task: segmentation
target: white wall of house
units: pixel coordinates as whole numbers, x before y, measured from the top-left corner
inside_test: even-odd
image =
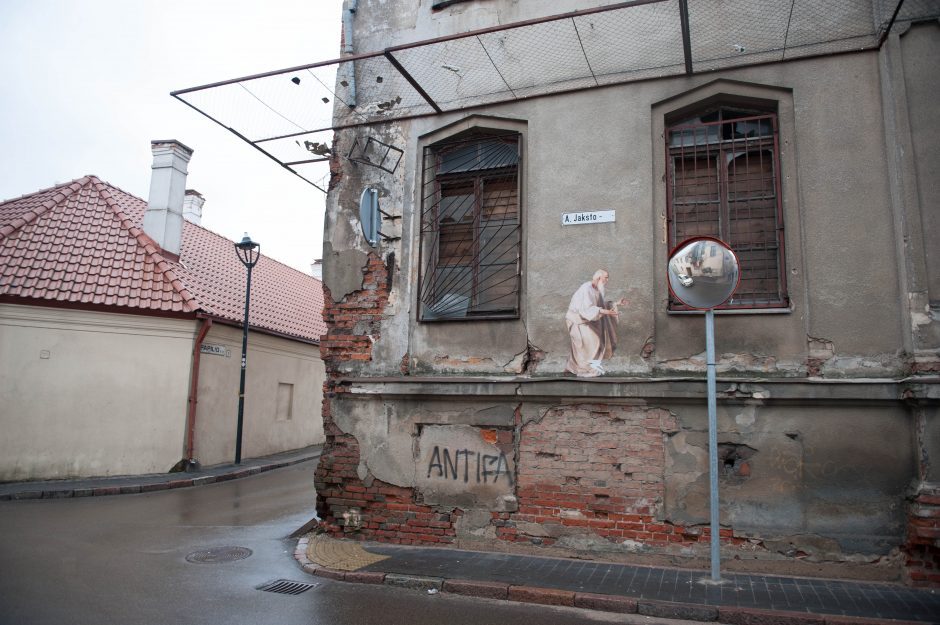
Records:
[[[195,322],[186,320],[6,304],[0,306],[0,480],[44,479],[165,472],[181,459]]]
[[[242,458],[259,457],[324,442],[321,408],[324,371],[318,346],[255,332],[249,334],[242,451]],[[201,354],[194,454],[197,460],[205,466],[234,461],[242,333],[241,328],[215,323],[203,341],[208,351]]]

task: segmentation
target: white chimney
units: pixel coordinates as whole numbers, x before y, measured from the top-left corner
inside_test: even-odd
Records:
[[[187,165],[194,151],[176,140],[156,140],[151,142],[153,158],[151,184],[147,210],[144,216],[143,228],[146,234],[158,244],[163,251],[178,257],[181,245],[183,200],[186,188]]]
[[[182,214],[184,219],[197,225],[201,225],[202,208],[205,202],[205,198],[197,191],[190,189],[186,189],[184,198]]]
[[[315,259],[311,265],[311,272],[312,276],[322,281],[323,259]]]

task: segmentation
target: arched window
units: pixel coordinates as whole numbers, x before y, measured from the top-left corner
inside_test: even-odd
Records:
[[[713,105],[693,115],[667,122],[665,135],[668,164],[667,210],[669,249],[689,237],[703,235],[718,237],[729,244],[737,253],[741,266],[741,283],[733,299],[720,308],[727,309],[781,308],[790,306],[785,283],[784,230],[780,185],[777,115],[773,111],[718,105]],[[677,301],[670,301],[670,310],[680,310],[685,307]]]
[[[521,261],[521,228],[519,192],[520,136],[519,132],[471,130],[426,147],[423,156],[421,235],[421,268],[419,280],[419,314],[422,321],[456,319],[514,318],[519,316]]]

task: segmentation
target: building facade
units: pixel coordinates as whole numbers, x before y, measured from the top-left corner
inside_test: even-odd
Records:
[[[384,50],[399,63],[416,58],[442,69],[440,82],[412,80],[441,112],[376,121],[373,114],[409,103],[374,94],[391,80],[366,58],[339,66],[324,249],[326,335],[320,345],[327,372],[323,415],[327,441],[316,475],[319,514],[333,535],[412,544],[427,543],[699,566],[708,556],[708,464],[704,319],[671,297],[665,267],[671,248],[690,236],[717,236],[737,250],[743,279],[734,297],[716,313],[721,543],[726,568],[940,584],[940,418],[937,413],[940,352],[940,216],[937,206],[940,79],[930,60],[940,56],[937,4],[891,7],[873,45],[836,50],[826,40],[801,54],[795,42],[823,17],[792,12],[782,23],[795,54],[751,53],[753,32],[717,30],[723,3],[656,3],[382,2],[347,3],[346,53]],[[822,6],[829,31],[856,20],[878,23],[878,1]],[[665,54],[678,71],[613,68],[626,41],[637,42],[634,56]],[[488,58],[512,95],[479,104],[481,73],[473,71]],[[577,48],[558,33],[572,25],[590,69],[591,84],[579,84],[564,69]],[[363,190],[376,190],[381,211],[379,237],[362,227]],[[394,168],[356,155],[369,140],[402,156]],[[681,35],[654,25],[674,12],[683,16]],[[755,16],[777,10],[756,2],[739,2],[737,10]],[[703,257],[692,272],[703,287],[712,268]]]
[[[90,176],[0,203],[0,427],[0,480],[9,481],[157,473],[232,462],[235,455],[246,272],[235,252],[233,242],[198,225],[202,206],[200,194],[184,191],[190,149],[177,141],[154,141],[153,178],[148,202]],[[255,268],[252,290],[242,456],[259,457],[321,443],[324,439],[320,414],[325,373],[317,342],[323,331],[321,282],[265,256]]]

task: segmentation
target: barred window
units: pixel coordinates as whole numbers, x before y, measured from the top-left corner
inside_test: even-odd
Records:
[[[667,126],[666,135],[668,161],[667,210],[669,249],[690,237],[705,235],[719,238],[729,244],[737,255],[741,266],[741,282],[733,298],[720,309],[784,308],[789,306],[786,284],[784,253],[784,231],[780,187],[777,115],[771,112],[718,107]],[[688,309],[675,299],[670,299],[670,310]]]
[[[420,320],[440,320],[495,318],[514,318],[520,315],[521,231],[519,186],[520,138],[518,133],[476,131],[459,135],[425,148],[423,158],[421,237],[421,270],[419,280]]]

